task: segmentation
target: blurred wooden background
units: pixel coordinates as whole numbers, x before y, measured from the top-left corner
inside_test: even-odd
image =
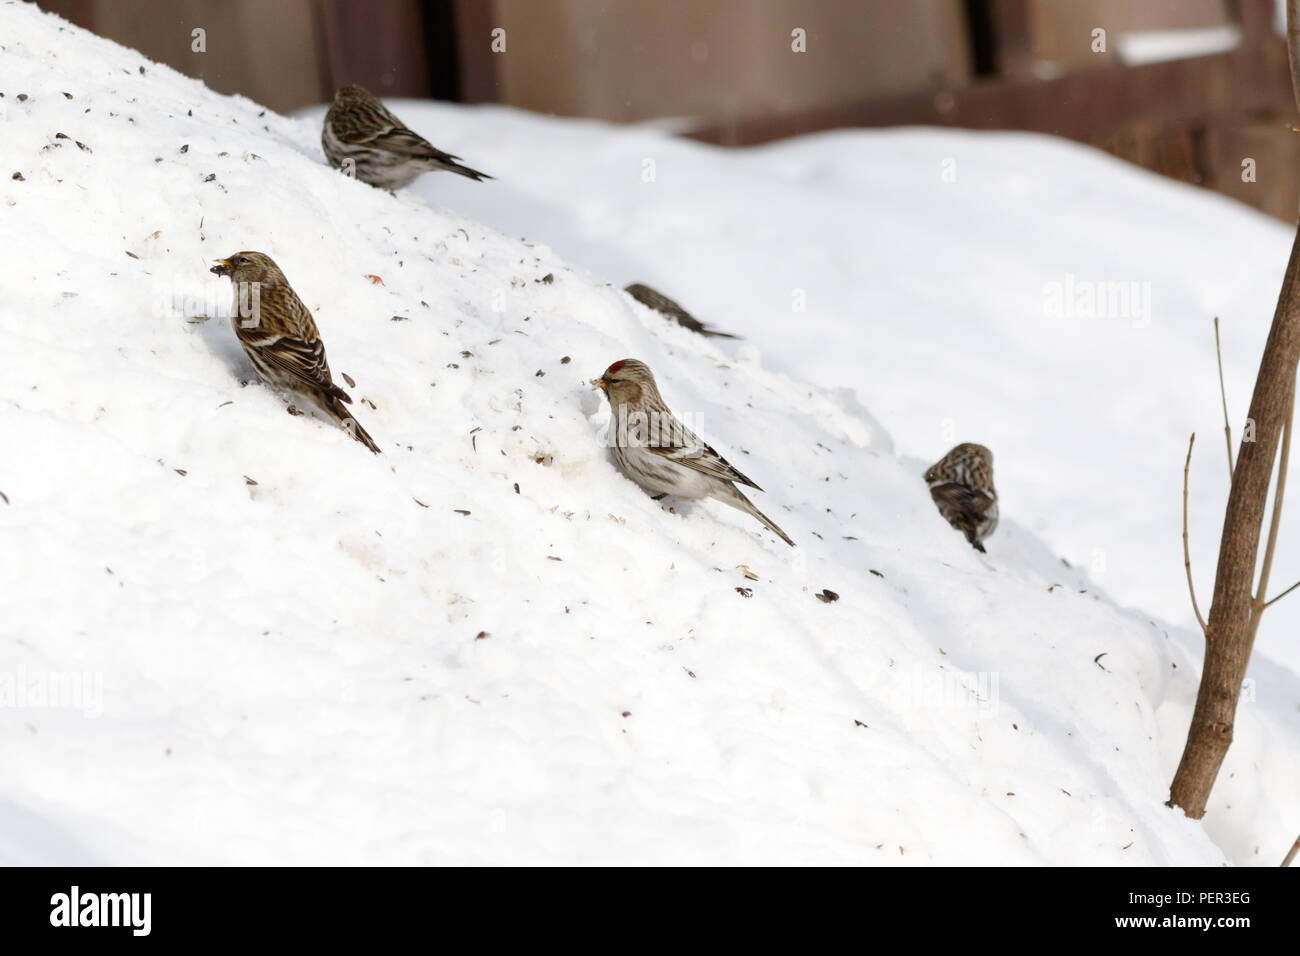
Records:
[[[282,112],[328,100],[337,86],[358,81],[381,95],[501,103],[542,112],[623,122],[670,118],[690,136],[720,144],[743,145],[825,128],[919,124],[1048,132],[1085,142],[1174,178],[1201,184],[1292,222],[1300,199],[1300,147],[1277,0],[749,0],[43,0],[38,5],[229,93],[238,92]],[[792,29],[805,31],[806,53],[792,51]],[[493,52],[493,30],[504,31],[505,52]],[[1254,160],[1254,181],[1243,181],[1243,160]],[[193,30],[204,30],[204,52],[194,51]]]

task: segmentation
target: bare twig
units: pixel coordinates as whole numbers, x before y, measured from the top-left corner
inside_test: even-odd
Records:
[[[1293,591],[1298,587],[1300,587],[1300,580],[1295,583],[1282,592],[1266,602],[1264,606],[1266,608]]]
[[[1298,108],[1300,108],[1300,78],[1300,0],[1287,0],[1286,13],[1288,58],[1289,62],[1293,93]]]
[[[1280,865],[1284,868],[1289,867],[1292,862],[1300,851],[1300,837],[1297,837],[1295,842]]]
[[[1219,331],[1219,318],[1215,315],[1214,323],[1216,346],[1216,356],[1221,392],[1225,431],[1225,437],[1229,475],[1229,484],[1231,485],[1233,469],[1233,461],[1231,439],[1231,433],[1224,380]]]
[[[1286,410],[1281,441],[1280,456],[1272,515],[1255,599],[1255,603],[1250,630],[1252,639],[1258,624],[1258,617],[1269,602],[1264,597],[1266,592],[1271,569],[1286,483],[1294,412],[1295,384],[1293,379],[1288,390]]]
[[[1189,440],[1189,446],[1184,469],[1183,504],[1183,546],[1187,579],[1192,604],[1195,615],[1203,633],[1208,639],[1208,630],[1206,622],[1200,612],[1195,593],[1190,563],[1187,517],[1188,509],[1188,488],[1190,461],[1196,434],[1192,433]]]

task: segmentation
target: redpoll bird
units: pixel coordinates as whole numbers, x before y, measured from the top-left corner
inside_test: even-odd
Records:
[[[752,515],[790,546],[795,544],[780,528],[762,513],[735,487],[735,483],[762,490],[677,420],[661,398],[649,368],[638,360],[626,359],[614,363],[592,384],[604,391],[612,409],[611,433],[615,463],[628,477],[657,499],[666,495],[684,499],[713,498]]]
[[[458,163],[459,158],[439,150],[418,134],[405,127],[376,97],[360,86],[350,85],[338,90],[324,120],[321,145],[329,162],[334,168],[349,169],[363,182],[392,191],[408,185],[425,172],[446,169],[477,181],[491,177]]]
[[[218,261],[210,272],[230,278],[235,289],[232,323],[237,337],[262,381],[273,387],[306,397],[374,453],[381,451],[344,405],[352,403],[351,397],[333,382],[323,345],[313,318],[274,261],[263,253],[244,251]]]
[[[983,541],[994,532],[998,523],[997,495],[992,480],[992,452],[980,444],[964,443],[955,447],[925,472],[924,478],[941,515],[956,529],[964,533],[970,544],[978,551],[984,552]]]
[[[681,307],[678,303],[646,285],[640,283],[636,283],[626,287],[625,291],[638,301],[650,308],[661,313],[677,324],[704,336],[730,338],[738,338],[734,335],[710,329]]]

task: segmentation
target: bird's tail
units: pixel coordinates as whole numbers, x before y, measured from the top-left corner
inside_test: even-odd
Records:
[[[758,520],[791,547],[796,547],[795,543],[785,532],[763,513],[757,509],[747,497],[732,485],[727,485],[728,492],[718,496],[719,500],[749,514]]]
[[[737,335],[707,328],[703,328],[700,333],[707,337],[714,337],[730,339],[737,339],[741,338]]]
[[[450,157],[443,161],[443,168],[448,171],[456,173],[476,181],[480,181],[486,179],[493,179],[494,177],[480,172],[461,163]]]
[[[381,454],[380,450],[369,434],[360,424],[346,407],[337,395],[331,394],[321,400],[322,408],[339,423],[341,427],[375,454]]]

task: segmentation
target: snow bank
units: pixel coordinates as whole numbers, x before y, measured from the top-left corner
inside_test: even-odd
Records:
[[[921,479],[922,457],[901,457],[840,376],[804,381],[764,369],[754,328],[682,292],[683,303],[756,341],[726,350],[665,323],[612,286],[552,253],[540,232],[519,240],[407,192],[394,197],[339,176],[321,163],[316,122],[265,113],[17,2],[1,3],[0,430],[7,452],[0,457],[0,674],[22,689],[0,712],[0,842],[2,862],[235,863],[1181,863],[1249,862],[1292,839],[1284,805],[1297,781],[1295,712],[1265,697],[1244,712],[1210,831],[1162,806],[1194,693],[1195,661],[1160,623],[1116,606],[1027,529],[1010,504],[984,558],[937,517]],[[609,411],[585,381],[629,354],[649,362],[668,401],[767,492],[755,500],[802,545],[793,551],[716,502],[664,509],[615,471],[599,438]],[[229,288],[206,272],[212,258],[246,247],[272,254],[317,318],[336,376],[352,375],[358,415],[386,453],[373,457],[328,422],[285,415],[281,398],[256,383],[223,317]],[[575,148],[594,177],[626,146],[606,129],[465,109],[426,133],[502,181],[482,185],[429,176],[420,187],[452,208],[529,206],[503,160],[514,153],[544,167]],[[718,297],[750,279],[777,284],[799,236],[778,201],[758,234],[744,236],[698,209],[695,254],[719,263]],[[773,154],[726,154],[634,131],[661,151],[700,158],[681,178],[694,191],[731,191]],[[890,358],[918,399],[954,344],[930,341],[925,363],[903,350]],[[899,276],[827,245],[822,255],[904,301]],[[590,214],[600,195],[575,186],[568,201]],[[681,294],[668,266],[642,278]],[[918,220],[910,248],[945,233]],[[825,206],[852,186],[826,176]],[[626,217],[626,231],[656,230],[655,218]],[[974,414],[960,438],[991,439]],[[1017,465],[1003,463],[998,486],[1016,488]],[[725,156],[728,182],[710,181]]]

